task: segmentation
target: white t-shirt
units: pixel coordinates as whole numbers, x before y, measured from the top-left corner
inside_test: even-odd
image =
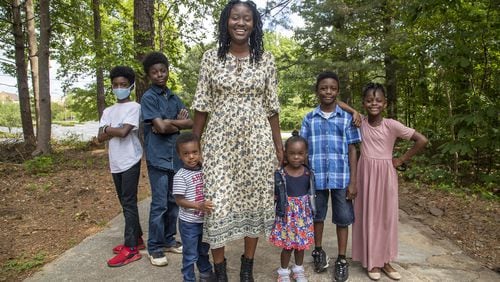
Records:
[[[117,103],[105,109],[101,118],[99,126],[101,127],[105,125],[112,127],[119,127],[125,124],[133,125],[133,127],[129,134],[123,138],[117,137],[112,137],[109,141],[109,161],[111,173],[118,173],[126,171],[138,162],[142,157],[143,150],[138,136],[138,132],[140,119],[140,113],[141,105],[135,102],[131,101],[129,102],[121,103]]]
[[[204,200],[203,188],[204,186],[203,174],[202,170],[192,170],[181,168],[175,175],[173,181],[173,195],[183,195],[186,200],[194,202],[203,202]],[[203,223],[204,212],[195,209],[191,209],[180,207],[178,218],[182,220],[191,223]]]

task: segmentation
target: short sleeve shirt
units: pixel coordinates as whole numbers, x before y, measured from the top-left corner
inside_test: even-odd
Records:
[[[342,109],[337,105],[334,112],[327,118],[321,110],[319,106],[305,116],[301,125],[300,135],[306,139],[308,143],[309,164],[315,175],[315,185],[317,190],[334,189],[344,189],[349,185],[350,179],[350,173],[348,151],[348,145],[361,142],[360,130],[352,125],[352,115]]]
[[[117,103],[105,109],[101,118],[99,125],[101,127],[106,125],[113,127],[120,127],[125,124],[131,125],[132,129],[127,136],[122,138],[118,137],[112,137],[109,141],[109,148],[108,152],[109,156],[109,162],[111,173],[120,173],[126,171],[138,162],[139,162],[142,157],[142,147],[138,137],[138,133],[140,118],[140,112],[141,108],[138,103],[132,101],[124,103]]]
[[[197,170],[193,170],[182,168],[175,174],[173,181],[173,195],[183,195],[186,200],[193,202],[203,202],[204,200],[203,188],[204,186],[203,174],[201,169]],[[179,214],[179,219],[187,222],[196,223],[203,223],[204,217],[204,213],[198,210],[180,207]]]
[[[144,124],[144,144],[147,164],[160,169],[177,171],[180,167],[181,163],[177,155],[175,148],[176,139],[179,133],[165,134],[156,134],[152,132],[152,121],[157,118],[164,119],[176,119],[180,111],[185,107],[179,97],[171,92],[170,89],[164,89],[153,84],[141,98],[141,103],[142,117]]]

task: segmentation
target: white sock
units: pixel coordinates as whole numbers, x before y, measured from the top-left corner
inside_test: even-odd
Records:
[[[294,265],[292,268],[292,270],[294,273],[303,272],[304,272],[304,266],[302,265]]]
[[[279,275],[284,275],[282,276],[290,275],[290,270],[287,268],[282,268],[280,267],[277,271]]]

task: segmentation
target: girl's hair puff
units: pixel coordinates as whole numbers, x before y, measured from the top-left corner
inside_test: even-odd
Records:
[[[368,94],[375,93],[378,91],[379,91],[384,95],[382,96],[386,97],[386,94],[385,89],[382,84],[373,82],[369,82],[368,85],[367,83],[363,89],[363,94],[362,98],[365,99]]]
[[[263,25],[260,13],[258,11],[256,5],[253,1],[231,0],[226,5],[220,15],[218,26],[218,56],[219,60],[224,61],[226,60],[226,55],[229,51],[230,44],[231,40],[227,26],[231,10],[235,5],[240,4],[245,5],[251,9],[253,17],[253,30],[249,38],[250,48],[250,59],[251,63],[259,62],[264,52],[263,35]]]
[[[303,142],[306,148],[306,150],[308,149],[308,145],[307,141],[304,137],[300,136],[298,131],[296,130],[295,129],[292,133],[292,136],[287,139],[285,143],[285,152],[287,149],[289,144],[297,142]]]

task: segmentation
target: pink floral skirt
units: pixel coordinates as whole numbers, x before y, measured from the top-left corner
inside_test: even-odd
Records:
[[[309,249],[310,246],[314,244],[314,232],[313,215],[310,206],[310,201],[308,195],[297,197],[288,197],[288,204],[285,217],[280,217],[276,216],[269,240],[274,245],[288,250],[292,249],[301,250]]]

